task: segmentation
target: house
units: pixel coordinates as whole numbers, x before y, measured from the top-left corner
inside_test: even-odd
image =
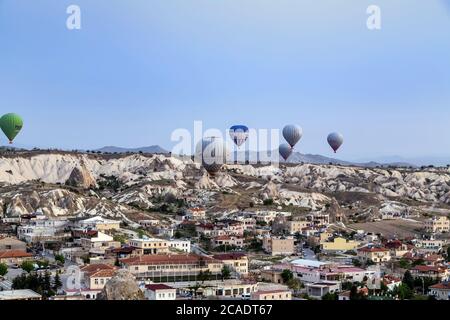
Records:
[[[18,250],[25,251],[26,249],[26,243],[15,238],[10,237],[0,238],[0,251],[3,250]]]
[[[158,301],[165,300],[175,300],[176,298],[176,289],[164,284],[150,284],[145,286],[145,292],[144,290],[145,297],[149,300],[154,300]]]
[[[448,218],[444,216],[435,216],[425,221],[425,231],[429,233],[446,233],[450,231],[450,222]]]
[[[101,254],[105,254],[106,249],[111,248],[120,248],[120,242],[114,241],[113,237],[101,232],[97,232],[97,235],[92,237],[85,237],[80,239],[81,246],[86,249],[93,253]]]
[[[402,241],[398,240],[393,240],[386,242],[384,245],[384,247],[390,250],[390,254],[392,258],[400,258],[412,250],[412,247],[406,244],[402,243]]]
[[[381,247],[376,247],[366,246],[368,247],[364,247],[357,250],[357,255],[360,260],[364,263],[371,261],[378,264],[378,263],[382,263],[387,262],[391,260],[391,257],[389,249]]]
[[[107,281],[108,281],[114,276],[116,272],[116,268],[112,266],[105,264],[92,264],[83,267],[80,269],[83,274],[85,284],[88,289],[93,290],[101,291],[104,287]]]
[[[220,298],[226,297],[227,298],[236,298],[246,296],[250,297],[251,293],[255,292],[258,286],[256,282],[247,280],[228,279],[228,280],[220,281],[216,282],[215,286],[210,290],[206,289],[203,294],[207,296],[216,296]]]
[[[261,270],[261,279],[266,282],[274,283],[279,284],[283,284],[284,282],[282,275],[283,271],[283,268],[272,268],[268,269],[265,269]]]
[[[289,256],[295,254],[294,237],[287,237],[267,236],[263,238],[263,248],[265,251],[273,256],[284,255]]]
[[[427,293],[431,296],[433,296],[438,300],[446,300],[446,301],[450,300],[450,283],[448,282],[442,282],[444,283],[439,283],[435,285],[429,287],[429,293]]]
[[[24,261],[32,259],[33,255],[23,250],[4,250],[0,251],[0,263],[11,264],[16,264],[20,265]]]
[[[256,219],[252,217],[248,216],[239,216],[235,218],[235,220],[241,222],[243,225],[244,231],[251,231],[255,229],[256,227]]]
[[[326,213],[315,212],[315,213],[308,214],[306,217],[306,219],[312,223],[312,225],[317,226],[328,226],[330,222],[330,215]]]
[[[160,220],[156,219],[148,219],[144,220],[139,220],[138,222],[142,227],[147,228],[155,227],[159,225],[160,224]]]
[[[224,246],[242,248],[244,245],[244,239],[243,237],[222,235],[224,236],[219,236],[212,239],[211,238],[212,246],[215,247]]]
[[[100,264],[92,264],[84,266],[80,268],[80,280],[79,286],[72,288],[68,288],[64,290],[67,297],[80,297],[87,300],[95,300],[97,296],[103,289],[107,282],[114,276],[116,272],[116,268],[114,266],[98,263]]]
[[[340,237],[338,237],[333,239],[333,241],[324,241],[320,243],[320,244],[322,251],[327,252],[345,251],[349,251],[356,250],[356,249],[360,244],[358,241],[348,240],[344,238]]]
[[[224,265],[223,262],[209,257],[192,254],[157,254],[155,255],[146,255],[120,260],[121,264],[131,273],[140,279],[146,279],[150,280],[155,279],[163,279],[167,281],[195,280],[200,272],[204,272],[208,271],[213,276],[219,276]]]
[[[413,241],[416,249],[420,252],[423,253],[431,253],[429,252],[435,253],[439,253],[442,249],[445,244],[446,243],[442,240],[437,240],[432,237],[429,239],[423,239],[415,240]]]
[[[133,239],[129,240],[128,245],[135,248],[138,255],[158,254],[167,253],[169,252],[169,241],[155,238],[145,237],[141,239]]]
[[[388,288],[388,290],[392,291],[401,284],[402,284],[402,279],[391,275],[387,275],[383,277],[382,281],[384,285]]]
[[[28,243],[36,243],[44,241],[59,241],[64,240],[71,237],[71,233],[64,230],[69,227],[69,221],[64,218],[49,218],[45,216],[41,215],[37,215],[36,218],[33,218],[27,223],[18,227],[17,232],[18,238]]]
[[[323,296],[327,294],[328,293],[333,294],[331,293],[336,293],[340,291],[341,287],[339,282],[321,282],[317,283],[309,283],[305,285],[308,296],[312,297],[312,298],[321,300]]]
[[[180,251],[186,253],[190,253],[191,251],[191,244],[190,240],[175,240],[175,239],[169,241],[169,247],[174,250]]]
[[[249,263],[247,255],[243,253],[223,253],[225,254],[221,254],[213,255],[213,258],[217,260],[222,261],[224,265],[229,267],[231,271],[233,271],[239,274],[244,276],[248,274],[248,265]]]
[[[185,213],[187,218],[190,220],[204,220],[206,217],[206,212],[205,208],[197,207],[193,208],[191,208],[187,209]]]
[[[291,221],[288,221],[287,225],[289,234],[294,235],[298,233],[300,233],[301,234],[303,229],[311,226],[312,224],[312,222],[311,221],[303,220],[295,220]]]
[[[288,289],[280,289],[278,290],[259,290],[251,294],[251,300],[269,301],[286,300],[292,300],[292,291]]]
[[[440,281],[444,281],[448,280],[448,276],[449,276],[447,268],[440,266],[435,266],[417,265],[410,270],[411,274],[413,277],[422,278],[430,278],[435,279]]]
[[[103,231],[118,230],[120,229],[120,221],[106,219],[100,216],[94,216],[94,217],[79,221],[78,223],[81,228],[91,228],[100,231],[105,232]]]
[[[305,283],[334,282],[361,282],[366,278],[371,278],[375,277],[375,271],[367,270],[349,265],[334,265],[324,262],[318,262],[315,264],[306,264],[298,261],[307,261],[300,259],[299,260],[293,261],[291,269],[296,277]]]

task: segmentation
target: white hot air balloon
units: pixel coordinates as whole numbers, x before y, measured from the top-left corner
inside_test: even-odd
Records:
[[[197,144],[196,151],[196,158],[201,161],[202,165],[209,174],[214,175],[219,172],[222,167],[226,162],[227,156],[227,149],[225,144],[221,138],[215,137],[205,137]]]

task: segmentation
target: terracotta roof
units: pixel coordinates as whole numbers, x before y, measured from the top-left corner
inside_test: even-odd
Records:
[[[22,250],[2,250],[4,251],[0,251],[0,259],[13,258],[25,258],[34,256],[32,254]]]
[[[127,247],[115,248],[111,251],[114,253],[131,253],[137,248],[130,246]]]
[[[146,288],[147,289],[152,291],[161,290],[166,290],[175,289],[167,285],[163,284],[150,284],[145,286]]]
[[[396,249],[400,248],[403,244],[400,240],[392,240],[385,243],[385,247],[389,248],[390,249]]]
[[[81,271],[88,273],[92,273],[97,272],[101,270],[115,270],[115,267],[110,265],[104,264],[89,264],[91,265],[87,265],[81,268]]]
[[[437,266],[432,266],[418,265],[413,268],[412,269],[412,270],[420,272],[427,272],[431,271],[438,272],[444,272],[445,269],[442,268]]]
[[[439,283],[435,285],[430,286],[429,288],[436,289],[450,290],[450,282],[447,282],[443,283]]]
[[[193,254],[178,254],[172,255],[159,254],[155,255],[146,255],[135,257],[123,259],[121,261],[122,263],[130,265],[140,265],[163,264],[180,264],[197,263],[202,260],[205,262],[212,262],[216,260],[209,257],[201,256]]]
[[[104,277],[102,278],[109,277],[113,277],[115,275],[116,271],[115,269],[102,269],[104,270],[99,270],[94,272],[90,274],[89,273],[89,277]]]
[[[247,256],[245,253],[223,253],[225,254],[221,254],[213,255],[213,258],[219,260],[233,260],[240,259]]]

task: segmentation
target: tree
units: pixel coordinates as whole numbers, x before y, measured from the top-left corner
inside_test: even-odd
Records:
[[[299,291],[302,287],[302,284],[300,280],[295,278],[292,278],[286,283],[290,289],[291,289],[295,292],[294,293]]]
[[[56,273],[56,274],[53,281],[53,290],[56,292],[61,288],[63,284],[62,283],[60,278],[59,273]]]
[[[323,297],[322,295],[322,300],[329,301],[333,301],[338,300],[338,295],[335,293],[331,293],[330,292],[326,293]]]
[[[8,268],[6,264],[2,263],[0,263],[0,276],[3,276],[7,274],[8,270]]]
[[[413,290],[415,286],[414,283],[414,279],[409,270],[407,270],[404,275],[402,282],[404,284],[408,286],[409,288],[409,289]]]
[[[400,258],[399,264],[400,268],[407,269],[411,266],[410,265],[409,261],[403,258],[401,260]]]
[[[288,283],[290,280],[294,278],[293,272],[287,269],[286,269],[282,271],[281,276],[283,280],[284,283]]]
[[[21,268],[28,273],[29,273],[35,269],[34,264],[30,261],[25,261],[21,264]]]
[[[65,263],[65,259],[63,255],[59,254],[55,255],[55,261],[59,262],[59,263],[63,264]]]
[[[361,267],[362,263],[361,264],[360,260],[356,259],[352,259],[352,262],[355,267]]]
[[[229,267],[230,266],[225,265],[224,266],[221,271],[221,274],[222,280],[229,279],[231,275],[231,271]]]
[[[413,298],[414,295],[412,290],[411,289],[407,284],[403,283],[396,287],[395,287],[392,293],[393,295],[398,297],[401,300],[407,300]]]
[[[358,290],[357,286],[353,285],[351,288],[350,293],[350,300],[359,300],[359,297]]]

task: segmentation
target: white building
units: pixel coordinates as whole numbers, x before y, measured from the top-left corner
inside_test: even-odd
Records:
[[[175,239],[169,241],[169,247],[172,249],[178,250],[186,253],[190,253],[191,251],[191,242],[188,240],[175,240]]]
[[[106,219],[102,217],[98,216],[94,216],[94,217],[79,221],[78,224],[81,228],[90,228],[102,231],[111,230],[116,230],[120,229],[120,221]]]
[[[175,300],[176,298],[176,289],[171,287],[164,284],[150,284],[145,286],[145,292],[144,290],[145,297],[149,300],[164,301],[171,300]]]
[[[44,218],[34,219],[24,225],[18,227],[17,230],[18,238],[28,243],[31,243],[48,240],[54,240],[63,239],[66,237],[70,236],[70,232],[64,232],[65,228],[69,226],[69,221],[66,219],[51,219],[46,217],[42,217]]]

